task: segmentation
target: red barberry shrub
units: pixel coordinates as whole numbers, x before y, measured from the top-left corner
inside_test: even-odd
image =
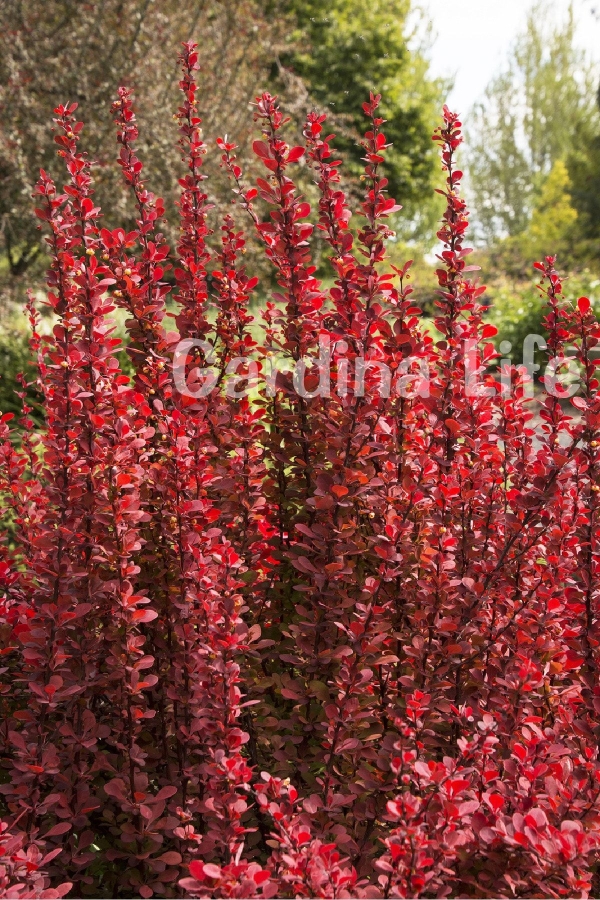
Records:
[[[390,218],[400,207],[386,194],[384,132],[375,95],[366,104],[364,196],[354,229],[324,115],[308,115],[303,146],[288,146],[277,98],[262,94],[254,110],[263,135],[253,144],[266,176],[249,188],[228,138],[217,141],[238,205],[217,223],[204,182],[193,43],[181,55],[180,147],[188,168],[181,180],[181,236],[177,249],[168,248],[160,232],[163,205],[144,182],[132,94],[123,88],[114,106],[120,162],[137,210],[133,230],[103,225],[73,104],[56,108],[57,147],[68,174],[62,190],[45,171],[37,184],[37,210],[49,244],[48,301],[56,321],[50,338],[40,338],[33,302],[28,305],[46,424],[38,434],[26,405],[13,433],[7,414],[0,421],[5,537],[0,560],[2,750],[0,896],[79,897],[597,897],[600,842],[600,534],[600,399],[596,369],[600,330],[587,299],[566,300],[553,256],[538,265],[548,303],[546,397],[534,420],[530,372],[523,366],[490,367],[497,358],[465,243],[468,218],[455,162],[462,126],[447,108],[437,134],[446,178],[434,337],[411,301],[410,262],[401,269],[385,264]],[[242,218],[257,232],[277,282],[258,324],[249,310],[258,281],[245,269]],[[126,310],[132,377],[122,373],[111,315],[116,306]],[[314,172],[320,200],[312,215],[292,176],[299,161]],[[329,248],[333,278],[321,280],[310,249],[315,228]],[[580,390],[570,407],[560,400],[557,382],[567,365],[579,372]]]
[[[3,822],[0,825],[0,896],[14,898],[44,898],[48,900],[65,897],[73,885],[67,882],[59,885],[55,888],[48,888],[48,880],[42,867],[61,852],[59,847],[44,857],[36,843],[28,845],[26,834],[18,832],[14,823],[10,832],[7,823]]]

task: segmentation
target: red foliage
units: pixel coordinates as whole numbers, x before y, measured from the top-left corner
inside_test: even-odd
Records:
[[[223,216],[219,249],[208,247],[210,205],[204,182],[193,46],[183,49],[179,141],[189,169],[181,181],[181,240],[172,252],[159,232],[163,204],[144,185],[131,92],[122,88],[114,107],[123,176],[135,196],[137,222],[132,230],[102,228],[74,104],[56,109],[57,147],[69,174],[63,191],[42,171],[36,192],[49,246],[48,302],[57,317],[52,336],[42,340],[29,304],[47,426],[37,435],[26,406],[15,441],[6,415],[0,420],[1,487],[9,527],[0,562],[2,809],[0,896],[59,897],[73,884],[74,896],[322,897],[589,896],[600,888],[600,730],[599,629],[600,401],[595,356],[600,330],[586,298],[566,302],[552,256],[539,265],[548,305],[549,354],[560,359],[574,351],[583,376],[574,416],[549,394],[536,435],[522,367],[490,375],[495,353],[464,243],[469,220],[455,163],[461,124],[448,109],[437,133],[446,179],[435,340],[422,329],[405,268],[385,267],[390,215],[398,211],[381,171],[387,145],[375,95],[366,104],[364,198],[354,230],[323,115],[307,117],[304,148],[286,144],[278,101],[266,93],[255,102],[263,137],[253,146],[266,174],[248,189],[229,139],[217,142],[239,205],[262,242],[279,284],[263,313],[264,337],[258,341],[247,306],[257,283],[242,263],[246,240],[231,214]],[[179,339],[194,341],[184,355],[190,389],[213,367],[213,392],[188,396],[177,391],[171,359]],[[133,380],[121,373],[110,316],[116,305],[127,310]],[[299,161],[313,169],[320,199],[314,220],[292,176]],[[272,355],[297,366],[295,376],[282,370],[247,398],[233,389],[258,372],[267,377]],[[331,249],[333,285],[325,288],[312,258],[314,228]],[[331,391],[320,390],[316,362],[326,338]],[[385,365],[394,378],[394,390],[381,392]],[[164,328],[170,314],[179,331]]]
[[[28,845],[27,835],[17,830],[15,821],[10,831],[6,822],[0,822],[0,896],[4,898],[13,898],[23,900],[27,898],[40,898],[40,900],[53,900],[64,897],[69,893],[73,884],[66,882],[52,889],[48,885],[49,880],[43,869],[51,859],[60,853],[60,849],[56,849],[44,856],[35,844]]]

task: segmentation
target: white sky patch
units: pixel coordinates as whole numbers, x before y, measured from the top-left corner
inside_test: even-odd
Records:
[[[533,4],[530,0],[420,0],[420,4],[433,22],[434,40],[430,53],[432,75],[454,78],[454,87],[448,99],[450,107],[464,117],[471,107],[481,96],[490,79],[502,68],[512,44],[525,24],[527,12]],[[573,0],[580,46],[589,50],[595,60],[600,60],[600,0]],[[551,0],[549,5],[558,23],[565,19],[569,6],[569,0]]]

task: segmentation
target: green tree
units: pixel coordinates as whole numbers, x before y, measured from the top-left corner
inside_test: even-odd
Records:
[[[357,143],[365,125],[362,107],[371,90],[382,95],[382,114],[386,119],[385,134],[393,145],[386,159],[386,175],[389,180],[389,191],[403,206],[398,227],[413,235],[428,233],[437,208],[432,200],[436,152],[431,140],[431,133],[438,120],[446,84],[430,77],[424,46],[420,46],[410,17],[413,12],[411,0],[373,0],[368,5],[361,0],[333,0],[325,5],[319,0],[291,0],[289,7],[298,27],[289,39],[301,45],[300,49],[285,56],[284,61],[307,85],[311,99],[331,113],[337,137],[336,144],[349,162],[346,167],[355,176],[360,173],[362,152]]]
[[[550,172],[544,181],[535,202],[530,221],[524,235],[524,249],[532,261],[548,254],[560,255],[567,250],[574,236],[574,227],[579,215],[572,205],[571,182],[565,161],[559,159],[554,164]]]
[[[586,127],[579,127],[573,146],[567,158],[568,169],[572,185],[571,192],[574,205],[578,212],[578,233],[585,249],[592,258],[600,259],[600,124],[595,120]],[[596,94],[597,105],[600,113],[600,88]]]
[[[555,23],[548,0],[541,0],[529,12],[525,29],[516,42],[505,70],[493,79],[486,89],[483,100],[475,106],[468,120],[469,174],[477,221],[483,238],[492,243],[503,237],[518,235],[526,231],[546,178],[558,160],[566,160],[573,147],[578,132],[592,128],[598,120],[598,111],[592,99],[596,76],[596,68],[577,44],[574,12],[572,3],[564,22]]]
[[[21,296],[20,277],[26,272],[29,285],[43,269],[43,243],[32,213],[31,195],[40,165],[52,173],[56,163],[51,111],[60,101],[75,100],[86,123],[85,143],[90,156],[99,162],[96,168],[97,201],[107,210],[107,221],[134,215],[129,195],[123,190],[109,108],[119,82],[133,83],[138,99],[141,152],[150,188],[174,208],[181,168],[175,125],[155,110],[175,109],[179,101],[175,60],[181,40],[199,40],[204,131],[210,147],[218,134],[227,130],[241,146],[241,161],[252,166],[249,144],[252,136],[250,100],[273,83],[274,67],[285,106],[299,116],[299,108],[321,104],[335,111],[335,128],[340,133],[340,150],[351,145],[354,174],[359,170],[361,152],[355,144],[364,127],[361,106],[371,89],[383,90],[389,137],[394,143],[389,169],[390,189],[405,207],[400,223],[410,220],[427,232],[433,216],[431,203],[435,150],[429,138],[441,104],[440,86],[427,77],[427,62],[420,49],[410,47],[409,17],[411,0],[375,0],[368,9],[358,0],[335,0],[325,5],[309,0],[85,0],[4,0],[0,5],[0,278],[4,295]],[[228,195],[231,186],[219,168],[219,153],[211,152],[205,160],[215,195]],[[171,243],[177,238],[176,224],[167,222],[166,229]]]

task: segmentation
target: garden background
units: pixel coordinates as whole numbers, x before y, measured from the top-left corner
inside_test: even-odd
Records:
[[[312,106],[327,111],[341,153],[348,153],[352,164],[344,166],[344,185],[352,196],[360,190],[362,104],[370,89],[380,90],[391,148],[386,163],[390,194],[404,207],[393,223],[397,236],[390,248],[392,263],[415,259],[415,298],[427,317],[433,314],[437,220],[441,211],[436,153],[430,137],[456,75],[466,68],[473,82],[473,58],[495,47],[490,35],[476,48],[465,21],[469,7],[459,3],[451,20],[434,1],[422,7],[409,0],[379,1],[367,5],[358,0],[336,0],[325,7],[313,0],[183,0],[107,0],[101,3],[81,3],[76,0],[8,0],[0,11],[0,409],[16,412],[15,374],[28,366],[28,327],[22,311],[27,288],[42,290],[47,259],[30,197],[41,165],[51,173],[56,166],[51,109],[59,99],[78,101],[90,156],[96,160],[97,200],[115,221],[133,220],[133,206],[116,165],[109,109],[119,83],[130,83],[136,88],[141,126],[141,150],[154,192],[164,198],[170,219],[167,237],[176,237],[175,199],[178,191],[179,153],[173,139],[176,126],[163,111],[177,108],[177,47],[182,39],[200,39],[202,87],[208,91],[202,112],[204,133],[209,141],[227,130],[241,146],[241,158],[253,174],[251,99],[263,88],[278,94],[298,126]],[[534,286],[533,261],[548,251],[560,255],[561,270],[572,278],[572,291],[588,294],[597,309],[600,298],[600,70],[584,34],[596,25],[599,13],[588,0],[570,6],[549,1],[522,5],[514,42],[499,59],[499,69],[490,81],[462,87],[458,98],[480,98],[460,113],[465,125],[466,147],[461,152],[477,258],[485,273],[491,320],[500,330],[496,341],[510,340],[518,362],[524,335],[541,332],[542,302]],[[229,183],[214,152],[206,160],[212,202],[229,201]],[[255,308],[264,305],[272,276],[251,244],[254,265],[263,266],[262,297],[252,300]],[[316,193],[307,170],[299,178],[310,202]],[[444,56],[433,51],[441,42]]]

